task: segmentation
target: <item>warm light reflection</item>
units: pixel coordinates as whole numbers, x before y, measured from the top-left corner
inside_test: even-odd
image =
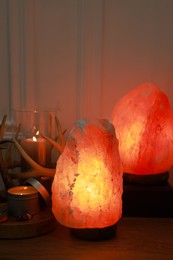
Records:
[[[88,153],[85,162],[81,162],[78,167],[78,172],[79,170],[80,174],[74,183],[74,187],[72,190],[74,199],[73,200],[71,206],[74,207],[78,206],[79,207],[81,211],[83,211],[87,212],[88,210],[88,205],[90,205],[89,210],[92,211],[97,211],[98,209],[98,205],[101,207],[106,207],[110,202],[113,195],[112,192],[111,185],[112,187],[112,182],[105,177],[109,174],[107,167],[104,165],[103,161],[99,161],[98,159],[94,158],[93,157],[93,153],[89,154],[89,151]],[[105,192],[106,194],[106,199],[105,196]],[[82,189],[82,194],[81,192]]]

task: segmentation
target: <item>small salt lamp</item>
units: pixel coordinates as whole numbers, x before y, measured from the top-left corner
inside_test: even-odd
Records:
[[[112,115],[112,121],[116,130],[117,137],[119,141],[119,151],[125,173],[142,177],[148,176],[152,177],[153,182],[161,181],[167,178],[167,172],[173,164],[173,114],[172,114],[167,96],[154,84],[150,83],[145,83],[135,88],[122,98],[119,101],[115,106]]]
[[[122,167],[119,155],[118,147],[118,143],[113,125],[107,120],[103,119],[101,120],[81,120],[76,123],[69,136],[64,150],[57,162],[56,171],[52,186],[52,209],[55,216],[59,223],[63,225],[71,228],[72,234],[87,240],[96,240],[107,239],[115,235],[116,222],[120,219],[122,212]]]

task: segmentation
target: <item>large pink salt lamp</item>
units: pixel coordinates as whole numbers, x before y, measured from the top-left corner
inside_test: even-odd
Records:
[[[154,84],[146,83],[135,88],[122,98],[119,101],[115,106],[112,115],[112,120],[116,130],[117,137],[119,140],[119,145],[120,156],[123,164],[124,172],[139,175],[151,175],[166,172],[173,164],[173,115],[171,111],[167,96]]]
[[[74,229],[87,230],[100,230],[112,226],[120,219],[122,212],[122,166],[120,160],[118,148],[118,143],[113,125],[107,120],[81,120],[76,123],[69,136],[64,150],[57,163],[56,172],[52,186],[52,209],[56,218],[61,224]],[[94,240],[94,237],[89,238]]]

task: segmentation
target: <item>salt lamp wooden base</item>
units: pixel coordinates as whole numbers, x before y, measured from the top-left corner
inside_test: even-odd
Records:
[[[168,181],[169,177],[169,173],[167,170],[167,172],[156,174],[138,175],[134,174],[126,173],[123,174],[123,182],[126,184],[133,184],[150,185],[157,185],[166,184]]]
[[[114,225],[103,228],[93,228],[79,229],[71,228],[70,230],[72,235],[79,239],[91,241],[96,241],[107,240],[112,238],[115,237],[116,233],[117,226],[116,224]]]
[[[173,187],[168,184],[162,185],[146,185],[128,184],[124,184],[123,191],[123,216],[134,217],[164,217],[162,218],[169,217],[173,218]]]

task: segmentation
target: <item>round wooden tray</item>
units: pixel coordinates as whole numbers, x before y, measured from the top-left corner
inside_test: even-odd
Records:
[[[39,213],[33,216],[31,220],[19,221],[18,221],[14,218],[9,216],[7,221],[5,222],[0,223],[0,239],[16,239],[29,238],[39,236],[47,233],[51,231],[56,228],[57,224],[57,222],[52,213],[50,208],[46,207],[44,207]]]

